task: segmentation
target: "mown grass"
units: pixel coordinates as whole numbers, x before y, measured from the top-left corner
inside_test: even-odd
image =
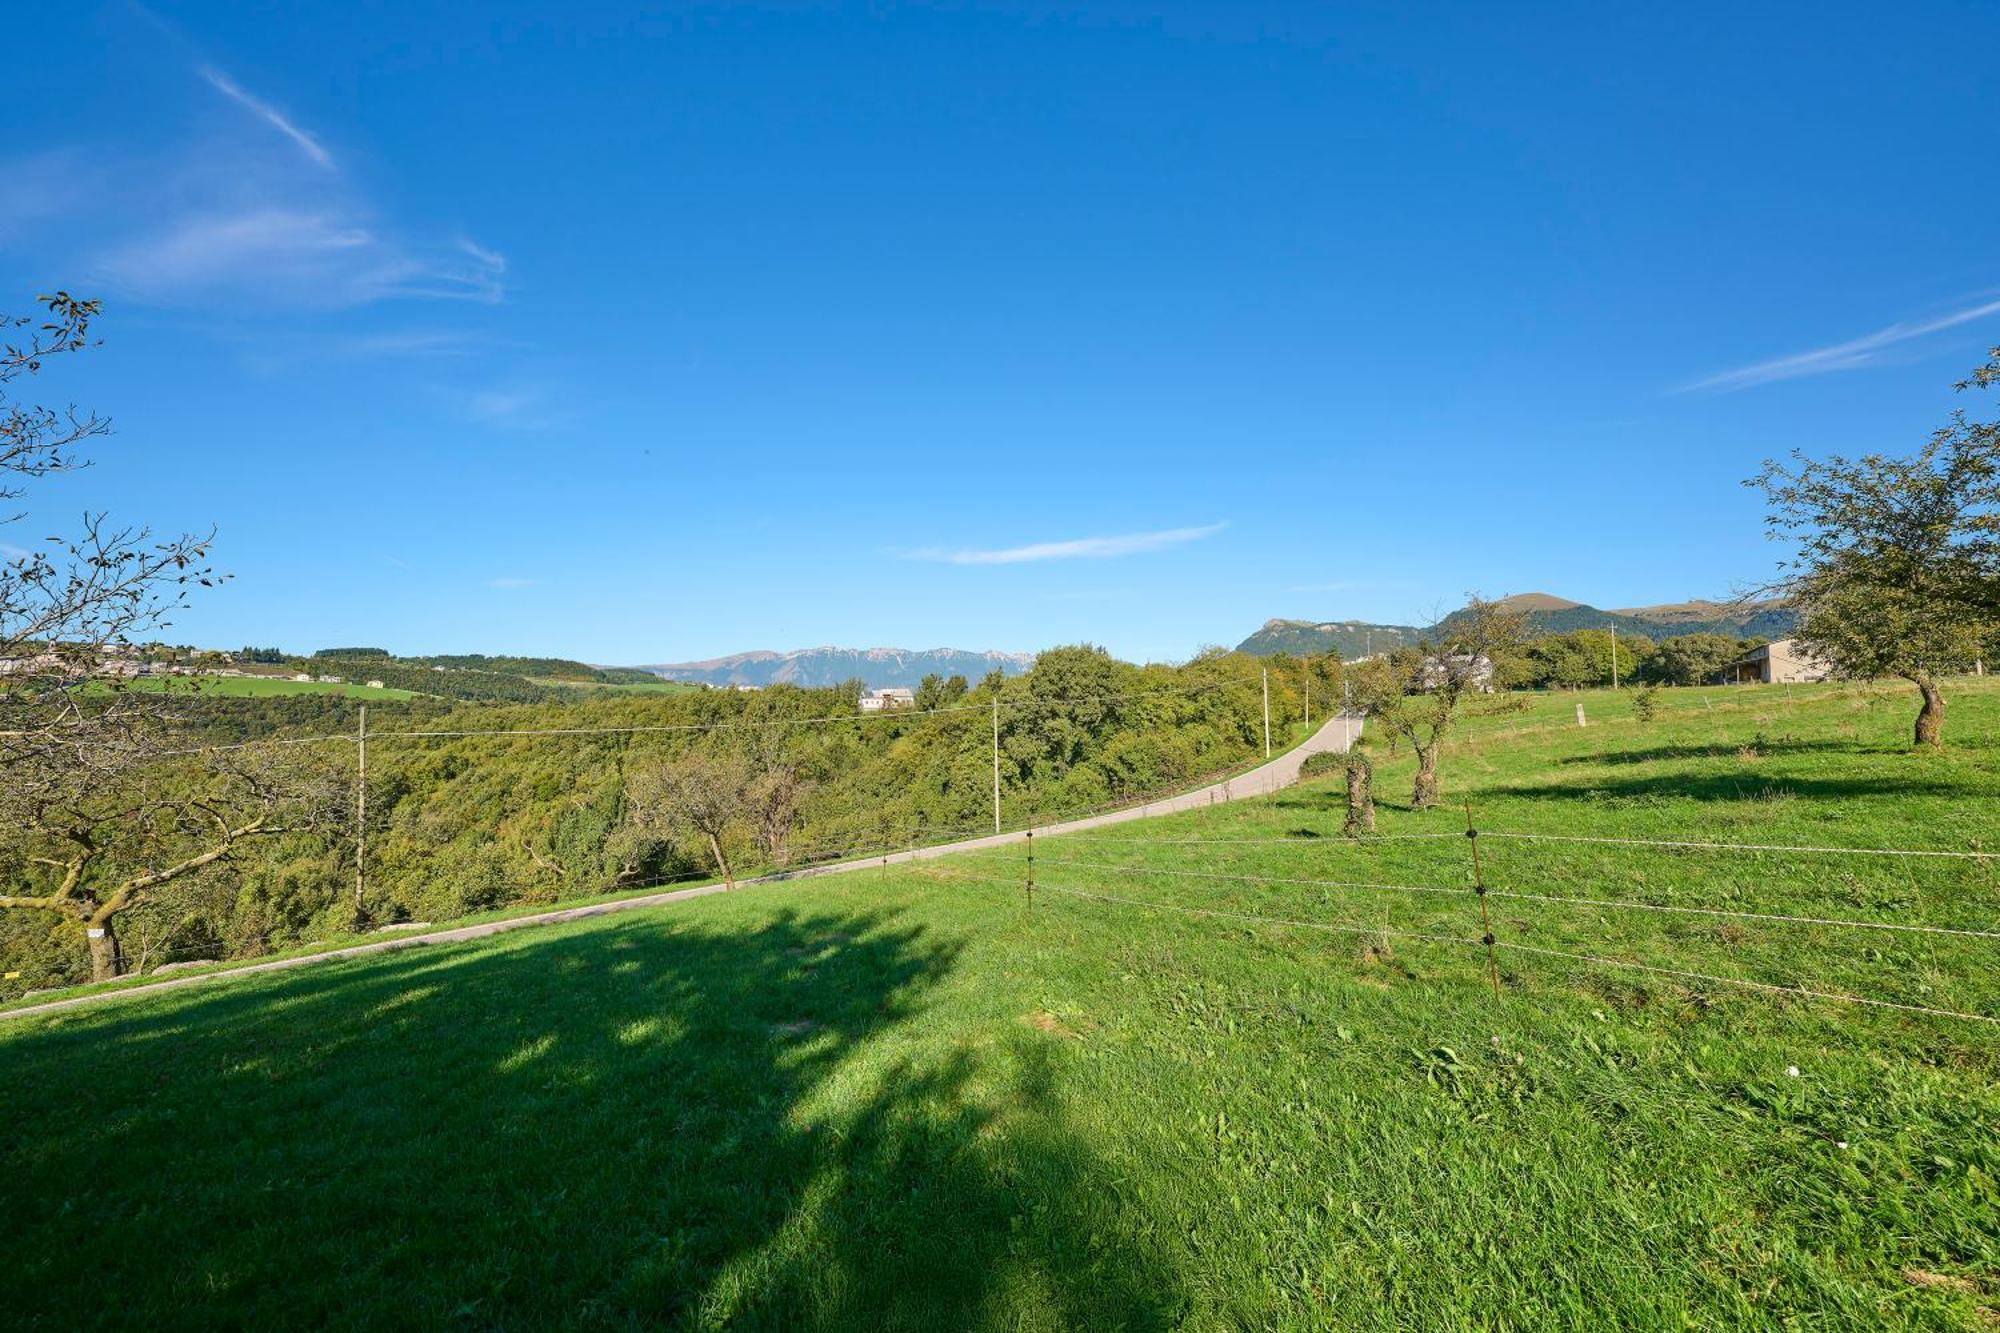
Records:
[[[648,694],[678,694],[703,688],[693,683],[665,680],[638,682],[605,682],[547,677],[549,678],[531,678],[534,683],[551,687],[578,689],[613,695]]]
[[[1462,829],[1463,808],[1418,815],[1385,804],[1381,842],[1344,845],[1329,783],[1258,801],[1038,844],[1033,909],[1018,850],[717,896],[666,908],[0,1027],[0,1226],[10,1243],[0,1306],[20,1326],[390,1325],[951,1328],[1168,1327],[1985,1327],[2000,1299],[2000,1029],[1509,952],[1509,943],[2000,1014],[2000,942],[1493,899],[1503,995],[1490,991],[1483,947],[1408,938],[1481,932],[1464,838],[1389,838]],[[1903,753],[1910,704],[1900,691],[1840,688],[1679,699],[1652,725],[1616,716],[1623,701],[1585,695],[1593,726],[1574,728],[1570,695],[1472,726],[1447,760],[1446,787],[1490,831],[1964,849],[1992,833],[2000,786],[2000,693],[1968,684],[1953,701],[1951,754]],[[1495,890],[1995,929],[2000,897],[1979,862],[1685,851],[1489,839],[1481,843]],[[1407,761],[1381,753],[1383,795],[1407,782]],[[1315,930],[1197,912],[1313,921]]]
[[[194,677],[137,677],[115,683],[93,683],[96,689],[127,689],[147,692],[182,693],[206,697],[274,697],[315,694],[329,694],[367,701],[405,701],[418,697],[414,691],[389,687],[371,688],[363,682],[342,682],[298,681],[276,677],[242,676],[198,676]]]

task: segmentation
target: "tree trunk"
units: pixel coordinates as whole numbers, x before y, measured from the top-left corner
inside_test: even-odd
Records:
[[[1375,830],[1375,813],[1372,797],[1372,766],[1364,754],[1349,752],[1345,768],[1347,803],[1347,812],[1343,831],[1346,836],[1352,837]]]
[[[1915,723],[1914,736],[1916,746],[1922,748],[1940,748],[1942,744],[1941,736],[1946,702],[1935,679],[1927,674],[1910,677],[1922,694],[1923,703]]]
[[[115,932],[110,920],[94,924],[86,921],[87,944],[89,949],[93,982],[111,980],[123,974],[124,967]]]
[[[706,835],[713,855],[724,879],[726,888],[733,889],[734,885],[732,872],[721,845],[715,834],[710,833]]]
[[[1436,744],[1425,746],[1412,743],[1419,761],[1413,786],[1412,803],[1413,809],[1420,811],[1435,807],[1440,801],[1439,785],[1437,774],[1438,748]]]

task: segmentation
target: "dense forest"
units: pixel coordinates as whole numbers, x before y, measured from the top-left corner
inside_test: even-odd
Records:
[[[356,898],[354,703],[337,697],[195,698],[182,705],[189,750],[144,775],[152,799],[213,813],[265,800],[268,820],[210,864],[149,890],[116,921],[124,971],[177,960],[250,957],[345,932],[610,892],[728,869],[738,875],[991,828],[995,702],[1004,818],[1011,827],[1177,788],[1262,755],[1262,668],[1270,668],[1272,727],[1281,744],[1301,719],[1309,679],[1317,717],[1339,701],[1337,660],[1257,659],[1216,651],[1181,666],[1132,666],[1091,647],[1052,649],[1023,677],[926,679],[910,712],[860,715],[854,689],[695,690],[679,694],[566,693],[529,703],[419,700],[369,704],[366,877]],[[73,922],[39,913],[0,913],[0,996],[88,979],[89,962]],[[90,873],[114,880],[200,848],[204,831],[197,819],[148,825],[125,851],[94,860]],[[22,847],[6,867],[25,892],[47,892],[46,870]],[[688,792],[708,800],[707,814],[688,812]]]

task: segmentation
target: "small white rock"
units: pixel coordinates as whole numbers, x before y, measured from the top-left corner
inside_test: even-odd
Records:
[[[1795,1064],[1787,1067],[1786,1072],[1787,1076],[1796,1078],[1800,1076],[1800,1070]]]

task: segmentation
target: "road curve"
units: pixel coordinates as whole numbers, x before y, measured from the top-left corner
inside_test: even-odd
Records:
[[[1359,717],[1336,715],[1298,746],[1253,769],[1223,781],[1185,793],[1096,815],[1035,826],[1032,831],[1036,837],[1054,836],[1207,807],[1247,797],[1267,795],[1297,782],[1305,760],[1316,753],[1345,753],[1363,727]],[[1030,830],[1023,829],[777,873],[744,883],[800,879],[995,848],[1024,842]]]
[[[165,990],[213,984],[243,977],[427,945],[470,941],[521,928],[567,922],[664,905],[727,891],[726,885],[710,884],[454,928],[401,935],[394,938],[212,972],[172,977],[155,982],[0,1011],[0,1022],[151,995]],[[1037,838],[1094,829],[1272,793],[1297,782],[1302,765],[1312,754],[1345,752],[1362,729],[1360,718],[1337,714],[1298,746],[1253,769],[1196,790],[1115,811],[1034,827]],[[1022,829],[738,880],[739,886],[787,882],[995,848],[1023,842],[1030,831]]]

